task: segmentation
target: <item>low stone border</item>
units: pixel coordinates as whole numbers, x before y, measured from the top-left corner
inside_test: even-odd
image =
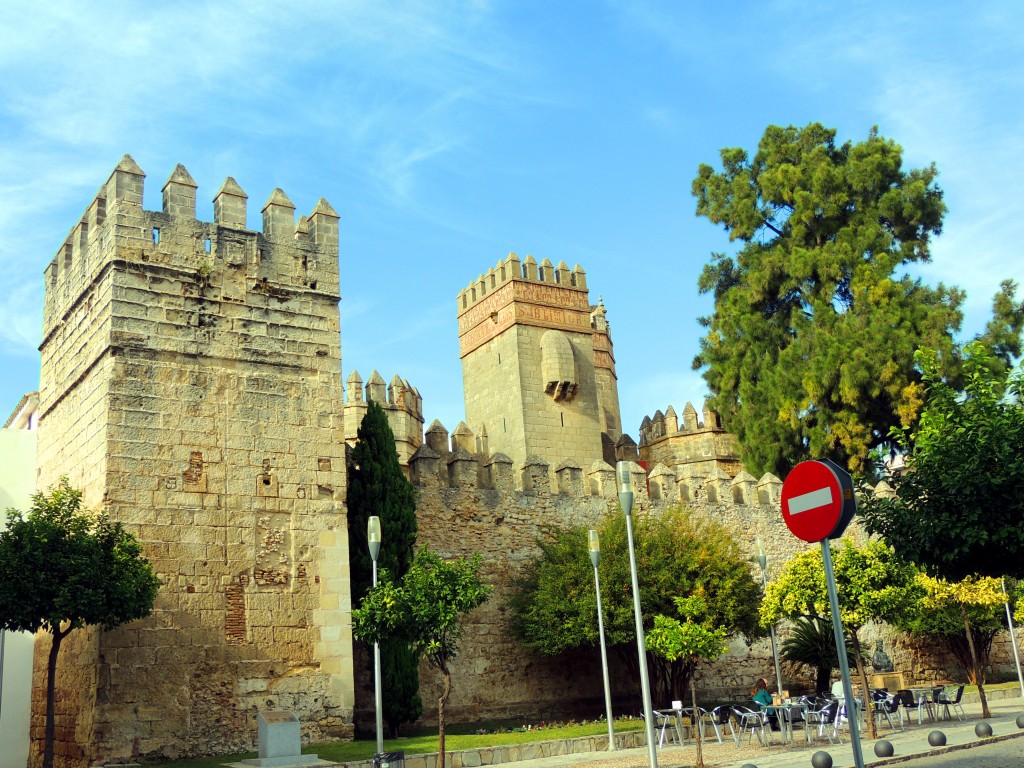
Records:
[[[1004,699],[1019,698],[1021,696],[1019,687],[1015,688],[1011,688],[991,690],[986,690],[986,697],[990,702]],[[980,695],[976,692],[969,693],[965,692],[961,700],[961,704],[974,703],[980,703]]]
[[[472,768],[546,757],[578,753],[607,751],[608,737],[604,735],[562,739],[476,749],[451,751],[447,753],[446,767],[454,768]],[[642,747],[647,743],[644,730],[615,734],[616,749]],[[405,768],[437,768],[438,753],[413,754],[405,757]],[[373,760],[339,764],[350,768],[373,768]]]

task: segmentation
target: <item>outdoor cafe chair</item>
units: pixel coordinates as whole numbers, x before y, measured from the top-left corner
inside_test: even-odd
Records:
[[[752,738],[756,732],[760,744],[765,745],[770,739],[770,731],[766,712],[756,712],[743,706],[733,705],[732,711],[739,727],[739,732],[736,736],[736,744],[740,745],[743,733],[748,733],[748,743],[752,743]]]
[[[898,730],[904,730],[902,721],[902,717],[898,717],[900,725],[898,729],[891,715],[896,714],[899,716],[900,701],[896,694],[889,694],[884,691],[876,691],[872,694],[873,704],[873,711],[876,723],[884,717],[888,722],[890,727],[893,731]]]
[[[677,727],[678,725],[677,714],[674,710],[662,711],[654,710],[655,726],[658,731],[658,747],[662,747],[667,739],[670,744],[674,740],[681,745],[679,734]]]
[[[944,690],[938,694],[936,701],[937,706],[943,707],[946,719],[951,719],[950,708],[956,713],[959,720],[963,720],[966,716],[961,701],[965,687],[964,685],[959,685],[954,696],[950,698],[948,691]]]
[[[819,738],[823,737],[828,738],[830,744],[834,741],[842,742],[838,729],[837,721],[839,712],[839,700],[828,700],[816,699],[809,702],[805,717],[805,727],[809,736],[812,727],[817,729]]]
[[[908,689],[901,689],[896,692],[895,697],[900,706],[900,713],[901,725],[905,722],[904,718],[909,719],[911,710],[917,707],[917,702],[913,692]]]
[[[935,702],[937,695],[933,689],[917,688],[913,692],[916,697],[917,715],[919,725],[923,723],[926,716],[931,720],[935,720]]]
[[[705,722],[711,723],[719,743],[723,743],[722,732],[722,727],[728,725],[731,735],[735,741],[736,733],[731,716],[732,712],[729,705],[720,705],[707,712]]]

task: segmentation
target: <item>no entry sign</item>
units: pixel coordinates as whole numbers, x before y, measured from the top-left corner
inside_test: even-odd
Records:
[[[803,462],[795,466],[784,481],[781,494],[781,508],[784,521],[792,533],[802,540],[812,543],[841,536],[855,513],[856,506],[851,475],[829,459]]]

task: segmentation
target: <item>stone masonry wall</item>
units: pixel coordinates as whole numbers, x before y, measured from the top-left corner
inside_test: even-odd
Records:
[[[435,423],[423,448],[414,457],[411,468],[418,495],[419,543],[449,557],[482,553],[484,579],[497,587],[494,596],[469,617],[462,651],[453,668],[453,694],[447,709],[452,722],[499,718],[522,718],[528,721],[568,716],[599,717],[604,714],[599,659],[596,653],[546,657],[523,648],[513,634],[505,605],[514,573],[539,553],[538,538],[553,525],[593,525],[605,514],[620,514],[612,467],[598,461],[584,472],[567,462],[553,472],[554,483],[546,484],[552,470],[541,461],[522,468],[520,475],[510,460],[500,455],[473,456],[453,442],[449,451],[441,450],[446,432]],[[768,579],[775,577],[787,559],[811,547],[790,534],[779,511],[780,481],[769,474],[756,481],[748,474],[702,478],[680,477],[658,465],[648,476],[634,464],[635,515],[659,514],[680,503],[728,528],[751,557],[751,570],[758,579],[761,571],[753,559],[756,538],[763,539],[769,556]],[[699,695],[706,701],[747,699],[757,678],[775,679],[770,643],[766,637],[749,645],[740,638],[731,640],[727,654],[712,664],[701,665],[697,675]],[[867,626],[861,635],[868,648],[881,636],[898,671],[906,671],[909,680],[922,681],[963,678],[954,659],[938,645],[917,643],[912,654],[906,639],[886,626]],[[623,661],[613,654],[610,658],[613,696],[616,712],[639,712],[639,695]],[[422,723],[435,723],[440,677],[421,667],[421,696],[425,705]],[[812,692],[814,671],[783,663],[783,684],[792,691]],[[1009,652],[998,641],[992,655],[996,670],[1008,670]],[[866,534],[854,523],[846,534],[862,542]],[[784,622],[778,627],[780,642],[789,630]]]
[[[418,493],[419,543],[450,557],[479,552],[484,556],[483,578],[497,587],[494,596],[470,616],[461,654],[453,666],[453,694],[448,706],[452,721],[515,717],[601,716],[603,705],[599,660],[596,654],[574,654],[571,659],[546,657],[523,648],[513,635],[505,605],[514,572],[539,553],[538,537],[553,525],[593,525],[604,515],[619,513],[613,467],[599,461],[585,471],[567,464],[554,471],[555,484],[547,483],[552,470],[542,462],[524,468],[517,479],[512,462],[496,454],[483,461],[458,448],[442,453],[428,442],[412,461],[412,474]],[[690,506],[729,527],[752,553],[757,536],[782,560],[799,550],[799,542],[788,532],[778,512],[779,481],[767,475],[760,483],[713,478],[693,489],[688,482],[670,484],[663,472],[652,479],[653,500],[647,493],[643,469],[634,464],[635,515],[658,514],[680,503],[681,493],[704,500]],[[770,646],[763,640],[749,647],[737,640],[726,658],[700,672],[705,691],[720,695],[745,690],[772,668]],[[639,706],[638,695],[621,662],[611,671],[617,711],[633,712]],[[421,668],[421,693],[425,706],[423,722],[434,722],[440,678]],[[713,487],[721,503],[707,503],[708,490]]]
[[[138,536],[162,583],[152,617],[109,631],[74,632],[62,654],[58,690],[58,752],[64,765],[150,757],[175,757],[253,748],[258,709],[290,709],[301,719],[304,736],[320,738],[351,734],[352,679],[338,304],[337,215],[323,199],[308,218],[294,219],[294,205],[276,189],[263,209],[263,232],[245,230],[246,194],[229,178],[215,197],[213,224],[195,219],[195,184],[180,165],[165,185],[163,211],[142,210],[143,171],[126,155],[70,237],[70,259],[63,248],[48,270],[40,412],[40,483],[43,488],[65,473],[86,490],[86,502],[103,508]],[[38,643],[32,739],[41,739],[42,683],[40,660],[49,644]]]

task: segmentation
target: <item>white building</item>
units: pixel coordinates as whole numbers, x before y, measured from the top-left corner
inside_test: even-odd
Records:
[[[29,729],[34,637],[29,633],[0,632],[0,686],[0,768],[26,768],[29,751]],[[36,437],[38,393],[31,393],[24,396],[0,432],[0,512],[14,507],[25,512],[30,507],[36,472]],[[6,526],[6,514],[0,520],[0,527]]]

